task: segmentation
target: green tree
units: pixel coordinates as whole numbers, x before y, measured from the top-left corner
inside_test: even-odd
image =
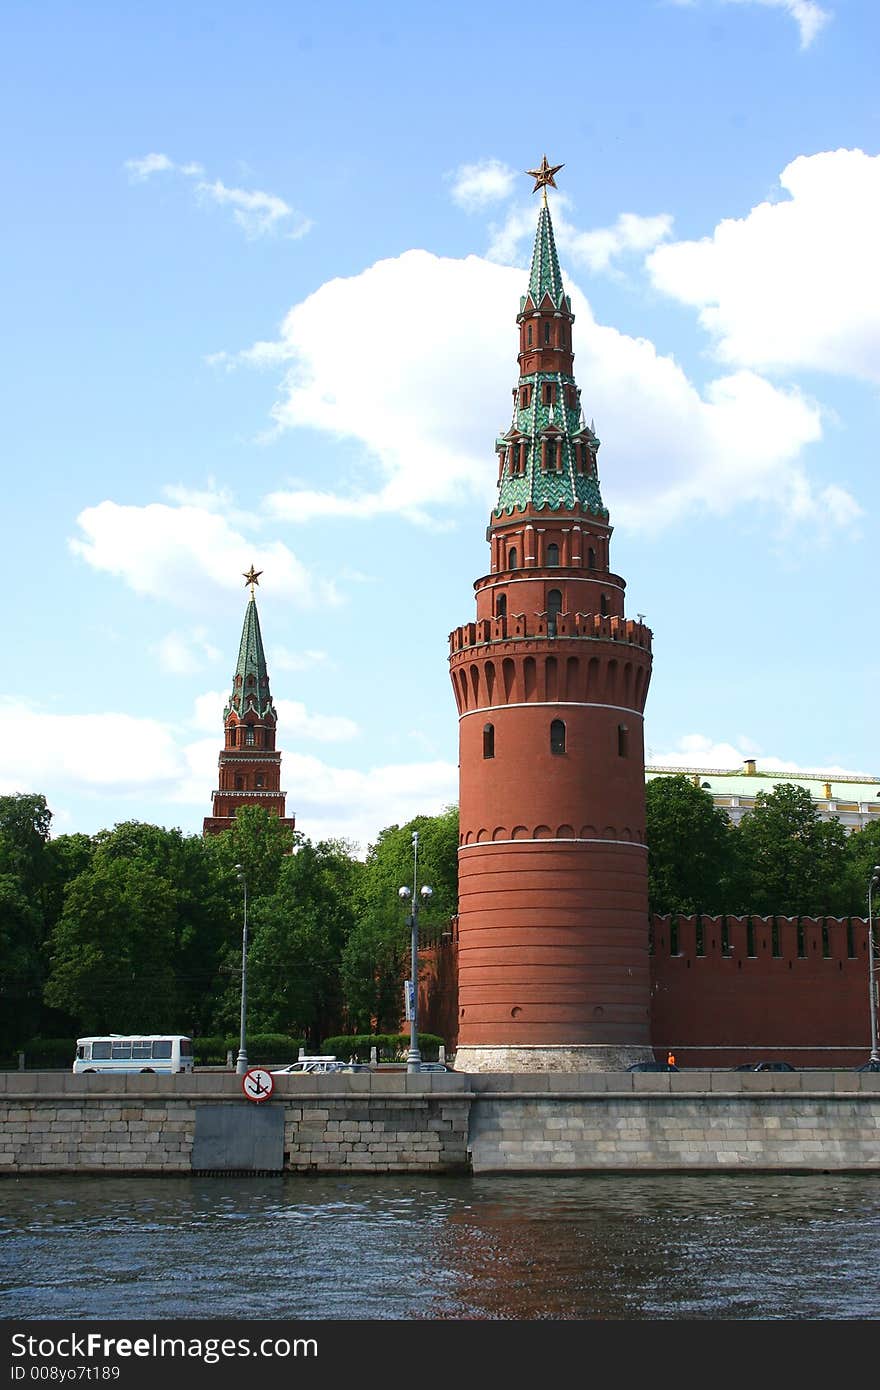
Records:
[[[51,928],[61,915],[65,890],[69,883],[90,865],[95,845],[93,838],[80,832],[51,838],[45,848],[45,879],[44,896],[46,907],[47,926]]]
[[[93,863],[124,862],[142,864],[158,877],[172,894],[173,910],[169,948],[175,983],[175,1006],[185,1028],[198,1033],[206,1032],[213,1023],[212,1012],[219,968],[225,953],[238,938],[238,887],[212,853],[210,843],[200,836],[184,835],[181,831],[133,821],[119,824],[111,832],[98,836]]]
[[[354,858],[350,846],[337,840],[312,843],[304,838],[281,866],[276,893],[257,900],[252,915],[252,942],[248,959],[249,999],[249,1029],[307,1035],[314,1043],[341,1029],[343,1017],[341,966],[344,948],[353,928],[359,883],[365,867]]]
[[[36,1033],[41,1015],[44,968],[42,952],[43,916],[39,906],[25,890],[21,878],[16,874],[0,873],[0,1051],[7,1053]]]
[[[75,1018],[79,1031],[152,1031],[187,1028],[189,1022],[180,1016],[180,1002],[176,985],[173,957],[175,902],[172,887],[148,865],[138,860],[109,858],[96,863],[72,882],[66,895],[63,913],[53,932],[51,944],[51,969],[45,992],[46,1002]]]
[[[681,773],[652,778],[646,788],[646,834],[648,849],[649,911],[659,913],[717,913],[734,910],[738,889],[737,841],[729,819],[724,811],[715,807],[710,794]]]
[[[436,816],[418,816],[403,826],[386,827],[368,851],[356,924],[347,942],[342,963],[343,986],[353,1029],[366,1032],[374,1020],[379,1031],[396,1031],[402,1014],[402,985],[409,972],[410,932],[405,920],[410,908],[400,902],[399,887],[413,887],[413,831],[418,831],[417,889],[428,883],[434,891],[429,904],[420,911],[420,940],[427,941],[457,912],[457,865],[458,811],[453,805]]]
[[[45,976],[44,944],[47,931],[47,852],[51,815],[44,796],[37,794],[0,795],[0,1046],[5,1051],[23,1042],[37,1030],[42,1011],[42,989]]]
[[[247,881],[249,897],[254,901],[275,892],[282,864],[304,837],[282,824],[279,818],[258,804],[238,807],[233,825],[227,830],[207,838],[204,843],[214,860],[221,878],[231,883],[236,873],[236,866],[240,865]]]
[[[0,851],[5,869],[19,874],[28,881],[37,882],[41,878],[43,856],[49,836],[52,817],[44,796],[40,794],[15,794],[0,796]]]
[[[867,915],[867,897],[868,883],[874,866],[880,865],[880,823],[873,822],[847,836],[845,850],[845,905],[840,915],[863,917]],[[880,893],[874,893],[873,907],[875,915],[880,911]]]
[[[758,792],[754,809],[744,814],[737,829],[747,884],[747,910],[755,913],[793,916],[842,915],[846,912],[847,890],[846,832],[837,819],[823,821],[807,790],[792,783],[779,783],[769,792]]]

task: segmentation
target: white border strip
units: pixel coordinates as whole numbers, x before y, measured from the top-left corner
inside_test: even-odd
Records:
[[[615,590],[621,593],[625,593],[625,585],[607,582],[595,576],[592,571],[584,571],[572,566],[547,567],[535,566],[535,570],[541,572],[519,579],[507,580],[485,576],[491,582],[482,584],[482,588],[477,587],[483,581],[479,580],[474,582],[474,587],[477,592],[482,592],[487,589],[521,583],[550,583],[554,582],[545,572],[548,568],[557,571],[565,571],[563,578],[580,582],[587,580],[609,590]],[[573,569],[577,571],[574,575],[568,572]],[[496,576],[501,572],[495,571]]]
[[[485,713],[503,709],[518,708],[535,708],[539,709],[548,707],[601,708],[623,712],[644,719],[643,713],[633,708],[592,701],[577,702],[573,701],[544,701],[513,702],[483,707],[478,707],[459,716],[459,722],[464,718],[474,714]]]
[[[547,837],[540,839],[497,840],[476,842],[459,846],[458,852],[471,849],[492,847],[496,845],[529,845],[540,846],[566,844],[587,844],[624,845],[642,850],[647,852],[647,846],[637,841],[628,841],[586,837]]]

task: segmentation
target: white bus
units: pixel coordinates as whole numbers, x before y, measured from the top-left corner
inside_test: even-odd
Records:
[[[104,1034],[106,1035],[77,1038],[75,1058],[72,1069],[74,1073],[160,1073],[193,1072],[193,1049],[191,1037],[181,1035],[155,1034]]]

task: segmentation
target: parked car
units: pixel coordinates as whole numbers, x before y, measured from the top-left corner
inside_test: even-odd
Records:
[[[746,1072],[792,1072],[797,1069],[787,1062],[783,1061],[772,1061],[767,1060],[754,1063],[741,1064],[734,1068],[735,1071]]]
[[[874,1060],[870,1060],[865,1063],[857,1067],[855,1070],[859,1072],[869,1072],[880,1073],[880,1061]]]
[[[442,1073],[450,1072],[454,1069],[445,1063],[428,1061],[420,1063],[419,1069],[421,1072]]]
[[[297,1061],[282,1068],[273,1070],[271,1075],[283,1075],[309,1073],[323,1073],[336,1072],[344,1069],[349,1065],[333,1057],[313,1057],[311,1058],[302,1058]]]
[[[678,1066],[672,1063],[651,1061],[637,1062],[628,1066],[627,1071],[632,1072],[675,1072],[679,1071]]]

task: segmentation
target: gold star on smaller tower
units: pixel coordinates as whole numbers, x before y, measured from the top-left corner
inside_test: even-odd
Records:
[[[548,186],[556,188],[555,175],[565,164],[561,164],[554,166],[549,165],[546,154],[543,155],[541,167],[524,172],[536,180],[533,190],[543,189],[543,195],[544,205],[547,206],[547,195],[546,191]]]
[[[248,572],[242,572],[243,576],[250,587],[251,593],[252,599],[254,595],[254,586],[258,584],[259,578],[263,571],[255,571],[252,563]]]

